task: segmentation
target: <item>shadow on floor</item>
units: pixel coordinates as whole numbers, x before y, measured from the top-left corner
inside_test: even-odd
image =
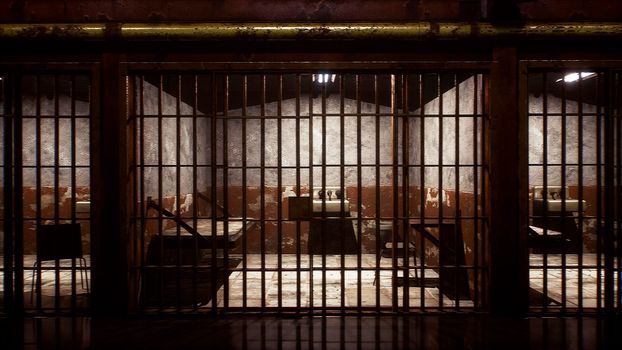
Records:
[[[0,318],[0,334],[3,344],[0,348],[47,349],[349,349],[563,349],[622,349],[622,319],[597,317],[547,318],[501,318],[484,315],[424,315],[426,316],[314,317],[288,318],[245,316],[247,317],[229,316],[216,318],[204,316],[103,318],[77,317],[39,317],[14,319]]]

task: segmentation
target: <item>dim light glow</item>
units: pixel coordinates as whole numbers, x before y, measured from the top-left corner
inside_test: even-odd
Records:
[[[577,81],[580,79],[584,79],[592,77],[596,75],[596,73],[594,72],[582,72],[578,73],[576,72],[574,73],[570,73],[565,75],[564,78],[559,78],[561,79],[556,80],[556,82],[561,82],[562,80],[566,83],[569,83]]]
[[[336,77],[336,74],[320,73],[322,74],[313,74],[312,79],[313,81],[317,81],[319,83],[323,83],[334,82]]]

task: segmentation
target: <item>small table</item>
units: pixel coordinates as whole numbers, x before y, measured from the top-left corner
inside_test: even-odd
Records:
[[[410,226],[425,239],[429,241],[439,249],[439,286],[440,292],[453,300],[471,300],[470,296],[469,279],[467,269],[461,266],[466,266],[464,250],[464,240],[460,225],[456,225],[455,220],[449,220],[427,219],[425,220],[410,220]],[[438,229],[438,236],[428,229],[433,228]],[[414,237],[415,244],[422,241]],[[425,257],[420,257],[423,265]]]

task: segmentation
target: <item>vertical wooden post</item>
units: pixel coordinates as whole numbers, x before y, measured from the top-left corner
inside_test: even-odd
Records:
[[[517,315],[527,311],[528,303],[528,253],[526,243],[525,219],[523,213],[526,203],[520,199],[527,193],[523,162],[526,149],[526,138],[522,118],[519,112],[519,84],[517,50],[511,47],[501,47],[493,49],[493,62],[490,83],[490,192],[490,218],[489,253],[490,283],[489,306],[492,313]]]
[[[128,271],[127,264],[127,251],[128,247],[127,230],[128,225],[126,203],[127,191],[127,167],[124,75],[121,71],[121,54],[105,53],[102,56],[101,68],[93,80],[93,88],[100,89],[98,105],[93,106],[94,115],[91,129],[92,137],[91,156],[92,162],[91,175],[93,203],[92,215],[93,225],[91,241],[92,257],[92,309],[95,314],[118,314],[127,312]]]

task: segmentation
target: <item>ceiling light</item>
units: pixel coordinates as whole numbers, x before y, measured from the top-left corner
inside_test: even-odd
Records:
[[[334,82],[336,77],[336,74],[332,74],[322,73],[320,74],[313,74],[312,76],[312,80],[321,83],[325,84],[329,82]]]
[[[596,75],[596,73],[594,72],[582,72],[578,73],[576,72],[574,73],[570,73],[565,75],[564,78],[559,78],[561,79],[556,80],[556,82],[561,82],[562,80],[566,83],[569,83],[577,81],[580,79],[584,79],[592,77]]]

